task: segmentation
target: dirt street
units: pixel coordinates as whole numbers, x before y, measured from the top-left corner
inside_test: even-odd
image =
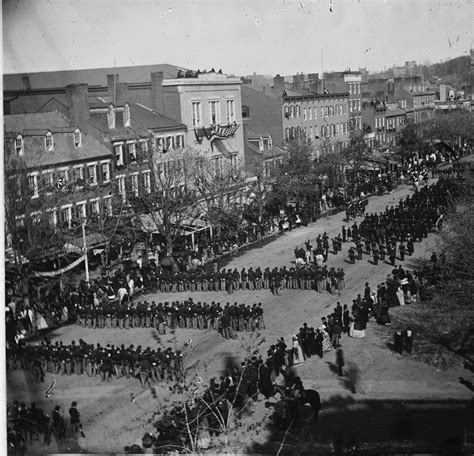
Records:
[[[179,330],[160,338],[153,329],[91,329],[73,325],[56,330],[50,337],[68,342],[81,338],[90,343],[130,344],[154,347],[171,345],[180,349],[187,340],[192,338],[194,350],[185,352],[186,366],[194,365],[205,382],[221,373],[223,356],[243,354],[243,348],[253,336],[253,343],[264,338],[261,348],[264,356],[268,347],[283,335],[288,343],[304,322],[316,327],[338,301],[349,306],[358,293],[362,293],[366,280],[373,289],[386,278],[392,268],[380,261],[376,267],[366,257],[352,265],[346,261],[349,243],[345,243],[342,253],[329,256],[328,267],[342,267],[346,273],[346,287],[340,296],[301,290],[283,290],[280,296],[273,296],[270,291],[238,291],[231,295],[223,292],[193,293],[194,301],[236,302],[250,304],[261,302],[263,306],[266,329],[255,335],[238,333],[239,339],[227,341],[215,331]],[[392,352],[386,344],[393,334],[389,327],[383,329],[370,321],[365,339],[342,338],[342,346],[347,365],[355,372],[356,393],[352,394],[346,380],[340,378],[330,369],[335,357],[334,352],[325,353],[324,359],[310,358],[297,368],[306,388],[314,388],[320,392],[323,402],[322,423],[325,417],[337,416],[338,407],[345,412],[345,418],[328,420],[334,429],[322,424],[315,441],[331,442],[339,426],[349,427],[348,410],[365,410],[363,414],[354,414],[361,419],[371,409],[371,416],[387,416],[404,401],[429,401],[470,400],[473,394],[458,381],[458,376],[467,374],[461,365],[448,371],[442,371],[411,359],[409,355],[399,355]],[[8,400],[36,401],[38,405],[50,412],[57,403],[67,410],[71,401],[76,400],[83,419],[86,438],[68,439],[58,446],[54,440],[49,448],[36,444],[31,445],[27,454],[41,454],[63,452],[92,452],[123,451],[123,447],[134,443],[148,430],[152,430],[151,419],[159,404],[169,396],[169,392],[161,387],[142,389],[137,379],[113,380],[109,383],[101,383],[100,379],[83,376],[58,376],[54,394],[48,399],[44,399],[44,392],[52,379],[52,374],[47,374],[45,384],[35,384],[29,372],[16,371],[7,373]],[[344,214],[340,213],[284,234],[274,241],[234,257],[228,263],[227,268],[292,266],[294,248],[303,245],[306,240],[314,241],[317,235],[326,231],[331,238],[339,233],[343,223]],[[386,205],[395,205],[411,191],[406,185],[388,195],[371,197],[367,209],[369,213],[382,211]],[[268,429],[257,433],[242,429],[245,434],[234,436],[241,444],[255,442],[263,443],[272,437],[272,431]],[[159,302],[186,299],[190,293],[160,293],[143,299]],[[251,421],[263,419],[271,412],[263,399],[254,405]],[[416,243],[414,258],[424,257],[431,246],[433,235],[421,244]],[[430,438],[413,430],[401,436],[425,441]],[[433,427],[433,434],[442,439],[438,425]],[[412,260],[409,256],[403,266],[409,269]],[[456,422],[462,423],[466,416],[461,413]],[[416,427],[417,420],[410,420],[410,426]],[[387,437],[396,439],[396,432]],[[356,422],[354,432],[360,433]]]

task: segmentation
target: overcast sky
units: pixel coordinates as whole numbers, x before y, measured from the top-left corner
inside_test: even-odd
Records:
[[[408,60],[439,62],[444,59],[468,54],[473,42],[473,0],[232,0],[3,0],[3,72],[7,73],[103,67],[118,66],[141,64],[168,63],[192,69],[222,68],[224,73],[243,75],[255,73],[286,75],[321,71],[321,51],[323,47],[324,71],[364,68],[383,71],[384,66],[401,65]]]

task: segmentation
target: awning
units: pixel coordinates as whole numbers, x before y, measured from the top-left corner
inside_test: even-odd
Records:
[[[216,148],[225,158],[229,159],[231,155],[231,152],[235,152],[228,146],[230,145],[226,145],[227,141],[225,140],[220,139],[216,139],[213,143],[213,144]]]

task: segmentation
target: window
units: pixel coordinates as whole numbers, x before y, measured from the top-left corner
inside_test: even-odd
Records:
[[[325,117],[328,117],[329,115],[329,108],[327,105],[325,108]]]
[[[176,138],[176,147],[177,149],[181,149],[184,148],[184,135],[177,135]]]
[[[77,202],[75,207],[76,217],[79,220],[85,219],[87,215],[86,212],[86,202],[84,201],[80,201],[82,202]]]
[[[314,107],[313,112],[313,116],[316,121],[317,118],[317,107]]]
[[[285,131],[285,137],[287,141],[290,139],[290,132],[289,128],[286,128]]]
[[[78,180],[83,181],[84,179],[84,169],[83,165],[78,165],[73,167],[73,180],[77,183]]]
[[[294,118],[295,116],[295,108],[292,104],[290,107],[290,118]]]
[[[174,138],[173,136],[170,136],[166,137],[166,150],[174,149]]]
[[[157,137],[155,138],[156,142],[156,150],[159,152],[167,152],[165,151],[164,150],[164,138],[162,137]]]
[[[296,106],[295,114],[296,118],[300,118],[301,114],[301,109],[299,105]]]
[[[47,132],[45,136],[45,148],[47,152],[55,150],[54,149],[54,143],[53,136],[51,132]]]
[[[130,127],[131,120],[130,117],[130,107],[128,103],[125,103],[123,114],[123,122],[125,127]]]
[[[201,109],[201,102],[193,102],[192,105],[192,123],[193,127],[198,127],[202,125],[201,120],[202,116]]]
[[[81,133],[79,129],[76,129],[73,134],[74,147],[76,148],[81,147],[82,143]]]
[[[126,193],[125,182],[125,177],[124,175],[120,175],[116,177],[118,192],[120,194],[125,198]]]
[[[17,155],[19,156],[23,156],[24,154],[24,144],[23,139],[21,135],[18,135],[15,139],[15,150]]]
[[[135,142],[128,143],[129,162],[132,163],[137,161],[136,146]]]
[[[309,127],[309,139],[313,139],[313,127]]]
[[[115,128],[115,108],[111,103],[108,108],[107,114],[108,124],[109,129],[111,129]]]
[[[139,192],[138,179],[138,174],[136,173],[130,175],[131,183],[131,187],[132,191],[135,196],[138,196]]]
[[[87,166],[88,171],[89,183],[91,185],[96,185],[97,183],[97,171],[96,166],[95,164],[91,164]]]
[[[329,116],[334,116],[334,106],[330,106],[329,109]]]
[[[222,157],[217,157],[213,159],[213,163],[215,175],[216,177],[220,177],[221,176],[222,166]]]
[[[226,104],[227,106],[227,121],[228,123],[236,121],[235,120],[235,101],[233,100],[227,100]]]
[[[237,168],[237,154],[231,154],[230,157],[230,164],[232,172],[236,172]]]
[[[339,124],[336,124],[336,132],[335,130],[336,135],[339,135]]]
[[[122,144],[116,144],[118,145],[114,145],[114,149],[116,162],[116,166],[122,166],[124,165],[123,154],[123,149]]]
[[[95,215],[99,215],[100,213],[99,199],[97,198],[90,200],[90,210],[91,214]]]
[[[64,169],[64,168],[58,170],[56,182],[56,186],[59,190],[66,186],[67,183],[69,179],[68,168]]]
[[[63,225],[63,227],[69,228],[71,227],[72,215],[72,208],[71,204],[66,206],[62,206],[61,209],[61,221]]]
[[[38,185],[38,181],[37,177],[38,177],[36,173],[28,175],[28,187],[32,198],[35,198],[39,196]]]
[[[306,121],[307,119],[307,112],[306,108],[303,108],[303,120]]]
[[[151,193],[151,186],[150,171],[145,171],[142,173],[143,177],[143,182],[146,195]]]
[[[112,204],[112,197],[110,196],[104,196],[102,200],[103,204],[102,206],[104,213],[104,215],[108,216],[112,216],[113,215]]]
[[[57,212],[55,208],[51,209],[49,209],[47,210],[48,214],[48,221],[51,228],[55,228],[57,225]]]
[[[311,120],[312,120],[312,115],[313,111],[312,108],[308,108],[308,119]]]
[[[102,180],[105,182],[111,181],[110,180],[110,163],[108,162],[104,162],[106,163],[101,163]]]
[[[51,193],[54,184],[53,179],[53,170],[45,170],[47,171],[43,171],[42,175],[44,176],[43,179],[45,187],[49,187],[48,190],[48,194]]]
[[[347,84],[349,85],[349,94],[353,94],[353,84],[351,83]]]
[[[219,101],[210,101],[209,104],[209,118],[210,124],[218,124],[220,121],[220,105]]]

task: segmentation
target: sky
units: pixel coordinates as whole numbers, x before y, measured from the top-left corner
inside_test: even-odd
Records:
[[[289,74],[364,68],[377,71],[412,60],[433,63],[462,55],[468,55],[473,43],[473,0],[467,0],[180,0],[172,1],[150,0],[3,0],[3,73],[63,70],[102,67],[121,66],[166,63],[193,69],[222,69],[224,73],[240,75],[259,74]]]

